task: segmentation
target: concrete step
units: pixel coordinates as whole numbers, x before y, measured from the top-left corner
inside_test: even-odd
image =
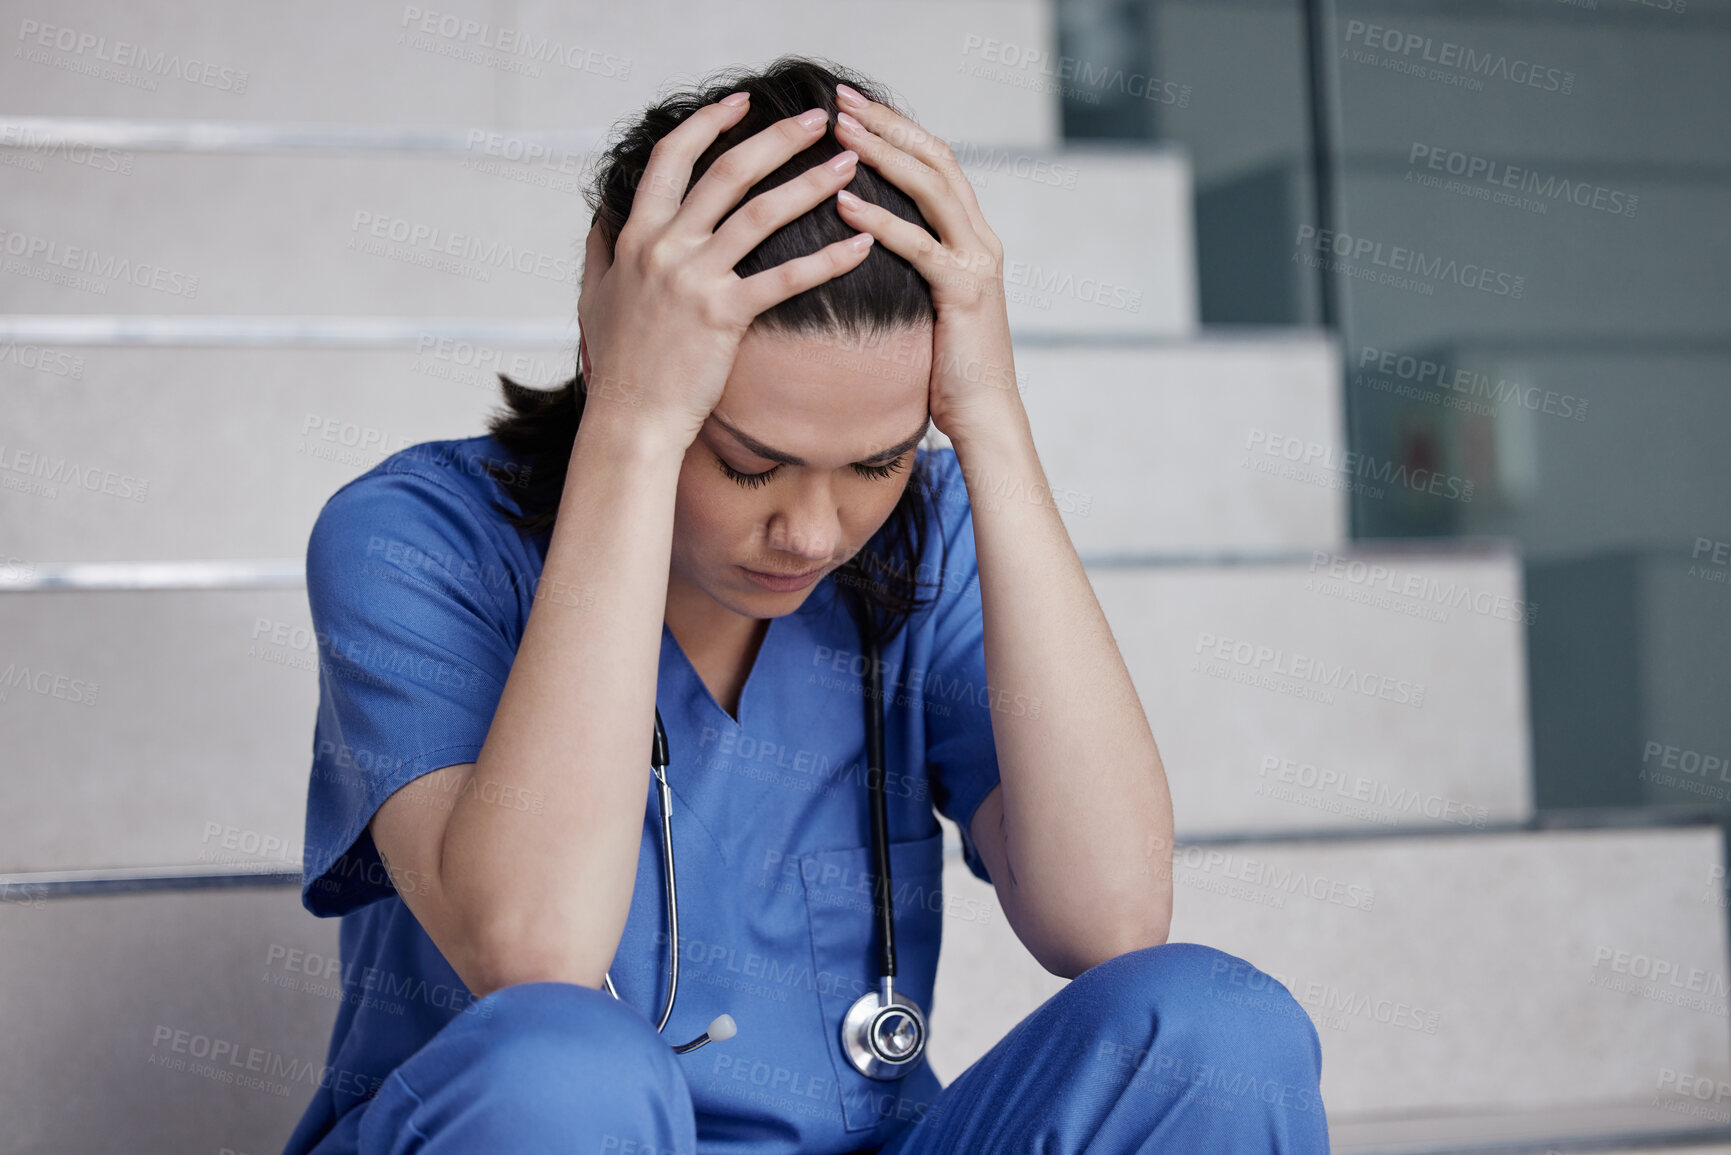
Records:
[[[1523,833],[1338,844],[1180,846],[1173,941],[1202,941],[1244,958],[1283,981],[1314,1020],[1324,1047],[1324,1088],[1335,1148],[1343,1152],[1574,1151],[1593,1136],[1712,1128],[1717,1101],[1698,1092],[1731,1085],[1725,1022],[1724,918],[1716,902],[1720,839],[1716,829]],[[0,1108],[10,1123],[0,1151],[271,1150],[282,1141],[318,1077],[336,1007],[337,923],[305,915],[291,886],[47,899],[14,887],[0,904],[0,1028],[33,1044],[0,1061]],[[969,875],[952,849],[944,879],[949,904],[995,916],[948,920],[933,1013],[932,1064],[948,1082],[1065,982],[1041,970],[1014,938],[988,886]],[[238,1054],[265,1053],[257,1086],[212,1076],[225,1063],[199,1063],[221,1044]],[[1309,897],[1319,877],[1374,896],[1354,907]],[[1231,972],[1221,975],[1223,998],[1235,990]],[[1671,963],[1665,978],[1653,980],[1655,962]],[[1302,871],[1304,888],[1279,879]]]
[[[1086,555],[1185,555],[1341,548],[1349,537],[1341,449],[1345,443],[1339,353],[1333,340],[1317,331],[1255,329],[1237,332],[1208,331],[1196,340],[1125,345],[1026,343],[1015,353],[1023,395],[1053,499],[1079,552]]]
[[[955,150],[975,189],[983,218],[1005,245],[1005,293],[1013,326],[1056,333],[1192,337],[1199,322],[1191,178],[1188,158],[1177,149],[1086,147],[1043,153],[959,142]]]
[[[787,51],[834,59],[892,88],[934,131],[1042,147],[1060,136],[1055,81],[1039,72],[1056,37],[1053,17],[1043,0],[962,0],[935,7],[920,0],[845,0],[815,5],[746,0],[723,9],[675,0],[655,0],[625,8],[573,8],[546,0],[405,6],[364,10],[332,0],[255,10],[208,6],[177,13],[174,20],[111,0],[92,0],[36,14],[14,30],[12,65],[0,76],[0,106],[15,114],[282,122],[326,121],[517,128],[601,128],[650,103],[664,86],[693,79],[731,62],[760,63]]]
[[[477,435],[500,395],[495,370],[505,368],[525,383],[544,384],[569,377],[571,354],[548,349],[515,352],[428,337],[422,349],[203,349],[100,347],[55,350],[76,361],[81,377],[62,376],[0,360],[0,382],[23,402],[11,408],[5,438],[7,497],[0,505],[0,535],[8,552],[32,561],[110,561],[221,558],[302,558],[316,514],[332,492],[391,453],[421,441]],[[173,436],[140,439],[136,429],[173,430]]]
[[[1492,1143],[1699,1130],[1725,1121],[1701,1118],[1699,1089],[1731,1085],[1725,914],[1719,902],[1723,842],[1717,826],[1669,829],[1549,831],[1282,843],[1180,844],[1175,853],[1173,941],[1206,943],[1242,958],[1284,983],[1315,1024],[1323,1047],[1323,1091],[1337,1151],[1489,1150]],[[932,1063],[945,1080],[956,1076],[1064,982],[1041,969],[1000,919],[947,921],[932,1020]],[[994,896],[952,853],[945,866],[947,901],[976,910]],[[1218,977],[1222,999],[1244,990],[1245,977],[1229,970]],[[1549,1131],[1533,1124],[1548,1111]]]
[[[43,313],[426,314],[568,318],[573,312],[588,214],[575,177],[544,187],[488,169],[480,145],[475,153],[369,154],[140,153],[130,175],[101,181],[84,169],[59,165],[13,180],[11,231],[26,236],[39,254],[16,257],[8,279],[14,311]]]
[[[244,872],[298,869],[302,850],[307,780],[318,695],[317,660],[305,590],[295,589],[29,592],[0,595],[1,674],[7,753],[0,776],[9,799],[0,835],[0,873],[193,864]]]
[[[1361,833],[1428,826],[1459,830],[1525,819],[1531,812],[1524,617],[1519,558],[1509,549],[1434,548],[1315,551],[1303,560],[1226,565],[1094,567],[1089,574],[1156,735],[1172,789],[1180,837],[1326,829]]]
[[[1521,624],[1508,619],[1519,602],[1518,561],[1508,552],[1370,551],[1283,563],[1095,568],[1090,574],[1160,743],[1183,836],[1320,831],[1363,833],[1430,827],[1460,831],[1525,819],[1531,810]],[[317,654],[303,588],[220,590],[43,590],[0,595],[0,635],[7,637],[8,786],[15,798],[0,843],[0,870],[49,870],[198,863],[266,865],[298,860],[311,718],[317,706]]]
[[[25,340],[0,357],[0,385],[21,399],[7,427],[0,473],[12,491],[0,506],[0,537],[10,554],[33,561],[298,557],[324,498],[391,452],[421,441],[480,434],[498,396],[496,369],[530,385],[552,385],[571,373],[568,348],[512,348],[435,336],[430,329],[404,349],[48,347]],[[1330,341],[1312,334],[1273,333],[1116,347],[1030,343],[1017,353],[1023,391],[1055,500],[1080,551],[1091,557],[1338,549],[1348,536],[1339,472],[1287,459],[1292,452],[1319,460],[1342,443],[1337,355]],[[211,404],[211,381],[244,391],[244,404]],[[183,431],[176,439],[139,440],[128,431],[148,426]]]
[[[301,908],[294,887],[276,887],[44,899],[9,893],[0,908],[0,1033],[16,1044],[0,1049],[0,1152],[262,1152],[279,1151],[319,1084],[341,994],[337,920],[317,920]]]
[[[1332,1149],[1342,1155],[1573,1155],[1590,1152],[1599,1155],[1714,1155],[1727,1150],[1721,1143],[1731,1136],[1731,1128],[1708,1120],[1724,1113],[1675,1093],[1649,1101],[1583,1104],[1490,1114],[1449,1114],[1432,1117],[1331,1123]]]
[[[15,311],[43,313],[329,313],[569,318],[573,311],[589,214],[583,200],[585,156],[571,155],[567,173],[488,155],[517,148],[476,131],[451,151],[420,153],[140,153],[127,176],[94,174],[85,166],[54,164],[34,173],[3,169],[9,205],[7,283]],[[1045,151],[958,143],[958,152],[979,180],[982,212],[1007,249],[1005,278],[1012,322],[1021,327],[1069,333],[1188,335],[1197,318],[1188,162],[1179,153],[1159,151]]]

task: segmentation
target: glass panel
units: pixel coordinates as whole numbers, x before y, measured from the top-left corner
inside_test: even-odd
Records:
[[[1727,0],[1343,0],[1333,3],[1066,0],[1059,9],[1063,52],[1085,59],[1120,59],[1185,91],[1187,99],[1067,98],[1065,133],[1183,143],[1194,160],[1203,322],[1330,325],[1342,334],[1351,450],[1364,475],[1351,500],[1357,539],[1495,535],[1518,540],[1525,556],[1537,805],[1544,807],[1720,805],[1731,799],[1731,179],[1731,7]]]

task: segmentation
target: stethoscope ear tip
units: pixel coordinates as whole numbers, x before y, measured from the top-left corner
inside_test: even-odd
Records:
[[[717,1042],[725,1041],[737,1035],[737,1026],[734,1019],[729,1015],[724,1013],[715,1018],[710,1024],[707,1031],[710,1041]]]

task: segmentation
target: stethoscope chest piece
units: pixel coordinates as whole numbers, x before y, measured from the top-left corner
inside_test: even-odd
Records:
[[[926,1019],[917,1004],[898,992],[890,992],[888,1002],[882,990],[868,992],[851,1005],[841,1025],[841,1038],[843,1049],[852,1065],[864,1075],[879,1080],[900,1079],[922,1055],[927,1037]]]
[[[868,633],[870,692],[865,697],[868,771],[875,882],[872,907],[879,934],[879,986],[853,1003],[841,1026],[841,1045],[852,1065],[864,1075],[879,1080],[895,1080],[910,1071],[924,1053],[928,1030],[926,1017],[914,1001],[894,991],[896,961],[889,832],[885,787],[882,691],[878,642]],[[657,707],[651,758],[659,806],[669,947],[668,990],[656,1031],[664,1031],[673,1009],[679,981],[679,920],[671,826],[672,793],[665,772],[669,759],[665,728]],[[713,1019],[707,1032],[687,1043],[673,1046],[675,1053],[687,1054],[713,1041],[722,1042],[738,1033],[734,1020],[726,1013]],[[620,998],[609,973],[603,976],[603,987],[616,999]]]

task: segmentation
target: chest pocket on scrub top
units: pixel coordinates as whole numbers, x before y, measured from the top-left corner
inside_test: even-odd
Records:
[[[915,1119],[930,1106],[902,1093],[918,1087],[936,1088],[924,1057],[902,1079],[881,1082],[860,1074],[841,1050],[840,1027],[852,1002],[879,986],[877,922],[873,909],[872,849],[867,847],[805,853],[800,863],[813,944],[815,989],[847,1131],[867,1130],[893,1118]],[[942,926],[943,835],[941,830],[927,838],[889,842],[897,956],[896,992],[909,996],[930,1016]]]

